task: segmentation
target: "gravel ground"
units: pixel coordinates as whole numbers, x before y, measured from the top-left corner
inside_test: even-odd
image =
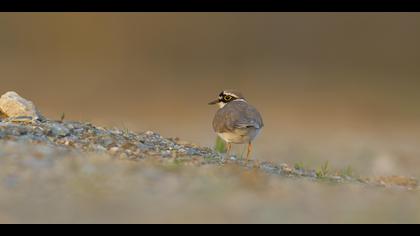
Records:
[[[136,133],[125,130],[100,128],[88,123],[51,121],[35,121],[24,119],[3,119],[0,123],[0,223],[287,223],[308,222],[312,223],[385,222],[420,222],[418,185],[416,180],[400,176],[361,178],[331,171],[308,170],[283,164],[259,161],[247,162],[233,158],[227,160],[220,154],[207,147],[201,147],[177,138],[165,138],[151,131]]]
[[[391,187],[395,186],[406,187],[410,189],[418,189],[418,184],[415,179],[398,176],[370,178],[363,178],[341,173],[330,171],[321,175],[315,170],[308,170],[301,168],[294,168],[285,163],[278,165],[271,162],[257,161],[245,161],[232,157],[228,160],[221,154],[207,147],[200,147],[192,143],[175,138],[165,138],[158,134],[151,131],[136,133],[125,130],[96,127],[89,123],[61,121],[20,119],[5,119],[0,122],[0,140],[10,145],[14,142],[23,146],[28,143],[45,145],[44,155],[52,157],[59,156],[61,152],[77,152],[79,156],[83,153],[105,154],[114,158],[132,160],[156,160],[162,162],[174,162],[178,164],[198,166],[207,165],[215,165],[219,166],[230,165],[236,165],[248,169],[256,169],[264,173],[295,178],[305,178],[316,181],[327,181],[341,183],[371,184]]]

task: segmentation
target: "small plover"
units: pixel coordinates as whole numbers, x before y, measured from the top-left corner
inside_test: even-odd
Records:
[[[227,144],[227,156],[229,157],[232,144],[242,144],[247,143],[248,145],[246,160],[249,160],[250,154],[252,150],[252,142],[264,126],[262,118],[257,109],[250,105],[240,92],[233,90],[224,90],[219,95],[218,99],[209,103],[209,105],[217,104],[219,108],[215,115],[213,122],[213,129]]]

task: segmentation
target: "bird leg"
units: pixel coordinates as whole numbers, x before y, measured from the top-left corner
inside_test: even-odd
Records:
[[[231,143],[227,143],[227,150],[226,154],[228,158],[230,157],[231,147],[232,149],[232,144]]]
[[[252,146],[251,141],[250,143],[249,141],[247,154],[246,161],[249,161],[250,154],[252,151]]]

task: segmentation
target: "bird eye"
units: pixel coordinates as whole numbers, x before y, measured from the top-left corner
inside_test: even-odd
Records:
[[[225,101],[230,101],[233,97],[229,95],[226,95],[224,98]]]

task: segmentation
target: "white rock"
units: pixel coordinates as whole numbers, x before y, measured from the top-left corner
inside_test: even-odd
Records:
[[[145,134],[149,136],[153,135],[155,133],[151,131],[146,131]]]
[[[32,117],[32,119],[38,119],[42,118],[42,116],[37,110],[35,106],[32,102],[25,99],[20,96],[15,92],[8,92],[6,93],[0,97],[0,111],[5,115],[8,117]]]
[[[120,151],[120,148],[116,147],[113,147],[109,149],[109,151],[111,154],[115,154]]]

